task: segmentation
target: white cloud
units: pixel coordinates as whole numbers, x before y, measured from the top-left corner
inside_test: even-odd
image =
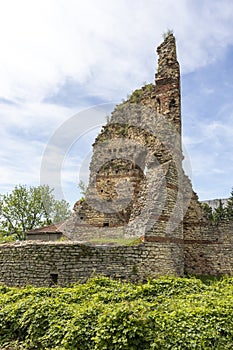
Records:
[[[32,103],[26,103],[21,105],[17,104],[10,105],[6,104],[0,104],[1,108],[0,151],[0,160],[1,158],[0,170],[1,192],[8,190],[14,185],[20,184],[31,184],[35,185],[39,183],[40,167],[42,156],[49,138],[53,133],[55,128],[57,128],[73,111],[67,108],[50,104]]]
[[[19,183],[35,183],[39,177],[40,161],[45,147],[50,137],[65,120],[86,105],[85,97],[96,95],[106,101],[120,99],[145,81],[152,81],[156,67],[155,47],[162,41],[161,34],[168,28],[173,29],[177,38],[179,57],[183,73],[191,72],[218,59],[233,42],[233,4],[231,0],[218,1],[214,0],[195,1],[189,0],[149,0],[145,1],[139,0],[132,1],[94,0],[79,1],[75,0],[20,0],[1,1],[0,8],[0,100],[2,100],[0,112],[1,124],[0,134],[1,176],[2,188]],[[77,96],[77,108],[70,108],[63,106],[64,101],[60,100],[59,105],[48,101],[63,88],[70,79],[81,87],[80,94],[84,97]],[[187,135],[192,145],[194,137],[197,144],[202,144],[204,138],[217,139],[221,136],[217,131],[232,136],[226,126],[212,123],[201,136],[202,140],[194,135]],[[70,171],[66,170],[63,177],[68,181],[72,177]],[[204,162],[218,169],[213,163]],[[13,102],[4,104],[4,99]],[[82,120],[84,126],[88,121]]]
[[[233,3],[229,1],[196,1],[149,0],[145,3],[139,0],[133,2],[124,0],[112,1],[102,0],[98,1],[90,0],[84,2],[72,0],[67,1],[47,0],[34,1],[28,0],[9,0],[0,4],[0,41],[1,45],[0,68],[0,86],[1,96],[9,99],[20,100],[41,101],[50,94],[55,94],[69,76],[76,80],[86,88],[87,93],[103,94],[108,98],[113,98],[118,93],[124,93],[147,79],[152,80],[152,75],[155,64],[154,47],[160,42],[162,32],[169,27],[174,29],[178,39],[179,49],[183,72],[190,71],[208,63],[221,53],[222,49],[233,42],[232,34],[233,24]]]

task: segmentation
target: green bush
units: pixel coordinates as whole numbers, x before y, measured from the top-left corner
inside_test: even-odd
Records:
[[[66,288],[37,288],[29,286],[25,288],[12,288],[0,285],[0,347],[7,349],[43,349],[64,350],[68,349],[83,350],[113,350],[186,349],[233,349],[233,278],[224,278],[219,281],[215,280],[207,284],[198,279],[192,278],[181,278],[165,277],[148,281],[144,284],[125,283],[105,278],[90,279],[86,284],[76,284],[72,287]]]
[[[17,238],[16,235],[7,235],[7,232],[0,232],[0,244],[7,243],[15,242]]]

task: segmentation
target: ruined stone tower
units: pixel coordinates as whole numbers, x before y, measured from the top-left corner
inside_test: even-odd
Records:
[[[183,210],[182,197],[182,155],[180,138],[181,126],[180,97],[180,76],[179,65],[176,55],[176,45],[174,37],[171,33],[157,49],[159,55],[158,66],[158,71],[155,78],[155,84],[148,84],[133,92],[129,99],[116,107],[112,114],[109,122],[105,125],[93,144],[93,154],[90,166],[90,178],[85,202],[77,202],[75,206],[77,222],[75,231],[82,236],[83,228],[87,226],[99,228],[99,235],[107,235],[140,236],[145,241],[155,241],[177,242],[183,238],[182,221]],[[111,234],[109,229],[113,229]]]
[[[157,111],[162,114],[167,116],[170,121],[173,122],[176,127],[178,132],[181,133],[181,110],[180,87],[180,69],[179,64],[177,60],[175,40],[174,36],[170,34],[164,41],[157,49],[157,52],[159,56],[158,65],[158,71],[155,76],[156,89]]]

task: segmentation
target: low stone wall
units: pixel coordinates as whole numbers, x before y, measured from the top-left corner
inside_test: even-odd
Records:
[[[217,226],[210,224],[202,224],[198,238],[191,237],[185,238],[157,237],[151,236],[145,237],[145,242],[134,246],[111,246],[107,245],[97,246],[70,241],[62,242],[43,242],[29,241],[0,245],[0,283],[12,286],[23,286],[28,284],[38,286],[50,286],[56,284],[63,286],[67,286],[78,281],[83,282],[91,276],[106,276],[129,280],[145,280],[149,277],[156,277],[162,275],[183,275],[184,270],[190,274],[203,275],[233,275],[233,222],[224,222]]]
[[[199,275],[210,275],[214,276],[223,275],[233,275],[233,252],[232,245],[228,244],[214,243],[196,243],[192,244],[187,244],[185,248],[185,254],[186,258],[185,271],[190,274]],[[191,261],[191,263],[187,265],[187,261]]]
[[[185,267],[185,271],[191,274],[202,275],[233,275],[233,222],[221,222],[219,225],[210,224],[202,224],[199,229],[200,233],[198,239],[187,239],[184,243]]]
[[[114,278],[137,280],[143,280],[149,277],[154,277],[160,275],[183,275],[183,249],[180,244],[174,243],[143,243],[136,246],[90,246],[75,242],[23,242],[11,244],[4,244],[0,246],[0,282],[12,286],[23,286],[28,284],[38,286],[47,286],[55,284],[66,286],[78,281],[84,282],[88,277],[101,275],[110,276]]]

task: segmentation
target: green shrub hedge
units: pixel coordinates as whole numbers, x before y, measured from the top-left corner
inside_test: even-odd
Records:
[[[11,288],[0,285],[0,349],[36,349],[63,350],[67,349],[84,350],[113,350],[120,349],[124,350],[175,349],[233,349],[233,278],[227,278],[207,284],[195,278],[171,278],[167,277],[149,281],[145,284],[137,284],[125,283],[105,278],[90,279],[86,284],[77,284],[69,288],[37,288],[29,286],[25,288]]]

